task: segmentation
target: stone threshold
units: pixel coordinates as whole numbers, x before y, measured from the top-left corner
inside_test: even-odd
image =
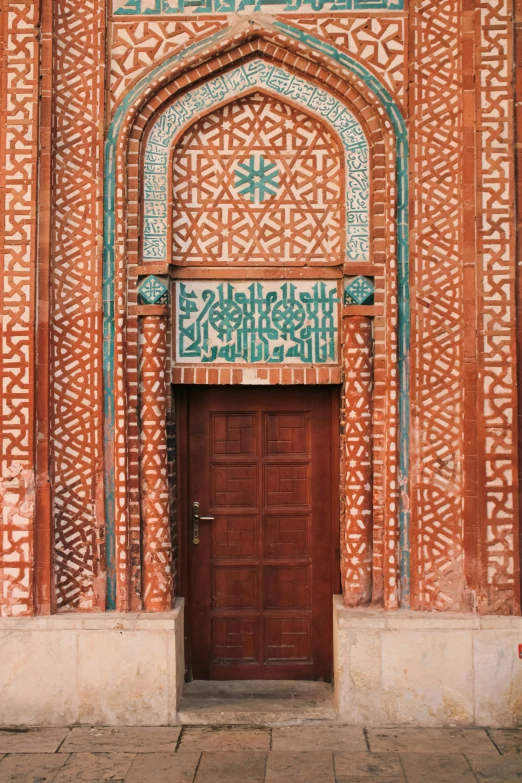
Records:
[[[317,682],[283,681],[261,681],[237,681],[231,682],[195,681],[185,685],[178,713],[178,720],[181,725],[206,726],[242,725],[261,726],[277,726],[310,725],[326,722],[330,723],[338,721],[338,712],[334,701],[332,685]]]

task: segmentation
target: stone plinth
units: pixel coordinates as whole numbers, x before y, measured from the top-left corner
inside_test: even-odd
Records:
[[[60,614],[46,617],[0,619],[0,725],[37,725],[52,726],[73,724],[147,726],[174,724],[184,679],[183,599],[177,598],[173,611],[153,614],[141,613]]]
[[[335,695],[341,721],[352,724],[434,726],[451,724],[502,727],[522,726],[522,660],[518,658],[518,644],[522,642],[522,617],[484,616],[469,614],[457,614],[368,610],[344,608],[341,597],[334,597],[334,651]]]

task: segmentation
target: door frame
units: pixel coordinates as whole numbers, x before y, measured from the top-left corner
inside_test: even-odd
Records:
[[[189,441],[188,443],[190,389],[196,385],[171,385],[175,412],[176,466],[176,556],[174,560],[174,566],[176,577],[176,595],[183,597],[185,601],[184,624],[185,664],[185,678],[187,682],[192,680],[191,633],[190,576],[189,572],[190,564],[189,550],[190,540],[189,497]],[[341,525],[340,506],[341,499],[340,488],[340,438],[342,385],[329,385],[330,393],[330,412],[332,445],[334,452],[338,453],[338,460],[332,459],[331,482],[331,549],[330,560],[332,597],[341,593],[340,542]],[[226,384],[231,387],[236,384]]]

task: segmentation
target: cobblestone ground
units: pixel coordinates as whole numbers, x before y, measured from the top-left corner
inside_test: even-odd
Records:
[[[515,783],[522,780],[522,730],[388,728],[382,729],[321,725],[289,728],[238,727],[103,728],[42,728],[0,731],[0,783],[63,783],[71,781],[119,781],[127,783],[369,783],[483,783]]]

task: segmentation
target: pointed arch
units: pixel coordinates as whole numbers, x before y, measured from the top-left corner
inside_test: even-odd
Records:
[[[153,68],[135,84],[117,107],[107,135],[106,147],[104,204],[105,208],[103,282],[104,328],[104,401],[105,423],[106,519],[108,566],[108,607],[116,606],[115,541],[115,511],[122,517],[126,514],[123,484],[126,467],[122,444],[125,440],[125,389],[124,370],[117,360],[116,343],[121,353],[125,326],[124,277],[117,279],[114,272],[125,255],[125,216],[121,198],[125,192],[125,163],[127,151],[139,147],[139,139],[151,117],[170,96],[169,85],[180,91],[187,89],[192,82],[209,78],[212,73],[212,61],[220,55],[231,62],[235,51],[243,44],[255,53],[257,41],[261,41],[266,55],[278,48],[285,52],[285,63],[293,64],[300,57],[306,64],[302,71],[313,78],[320,68],[327,72],[326,84],[329,89],[344,92],[351,90],[358,96],[355,102],[358,115],[366,120],[372,134],[382,122],[390,126],[394,137],[396,202],[397,296],[397,337],[399,444],[399,508],[401,604],[409,606],[409,513],[408,490],[409,438],[409,360],[410,322],[408,264],[408,143],[406,125],[399,109],[390,93],[364,65],[334,47],[282,22],[270,24],[253,23],[248,20],[188,47]],[[120,410],[115,407],[115,383],[119,385]],[[137,211],[137,203],[130,208]]]

